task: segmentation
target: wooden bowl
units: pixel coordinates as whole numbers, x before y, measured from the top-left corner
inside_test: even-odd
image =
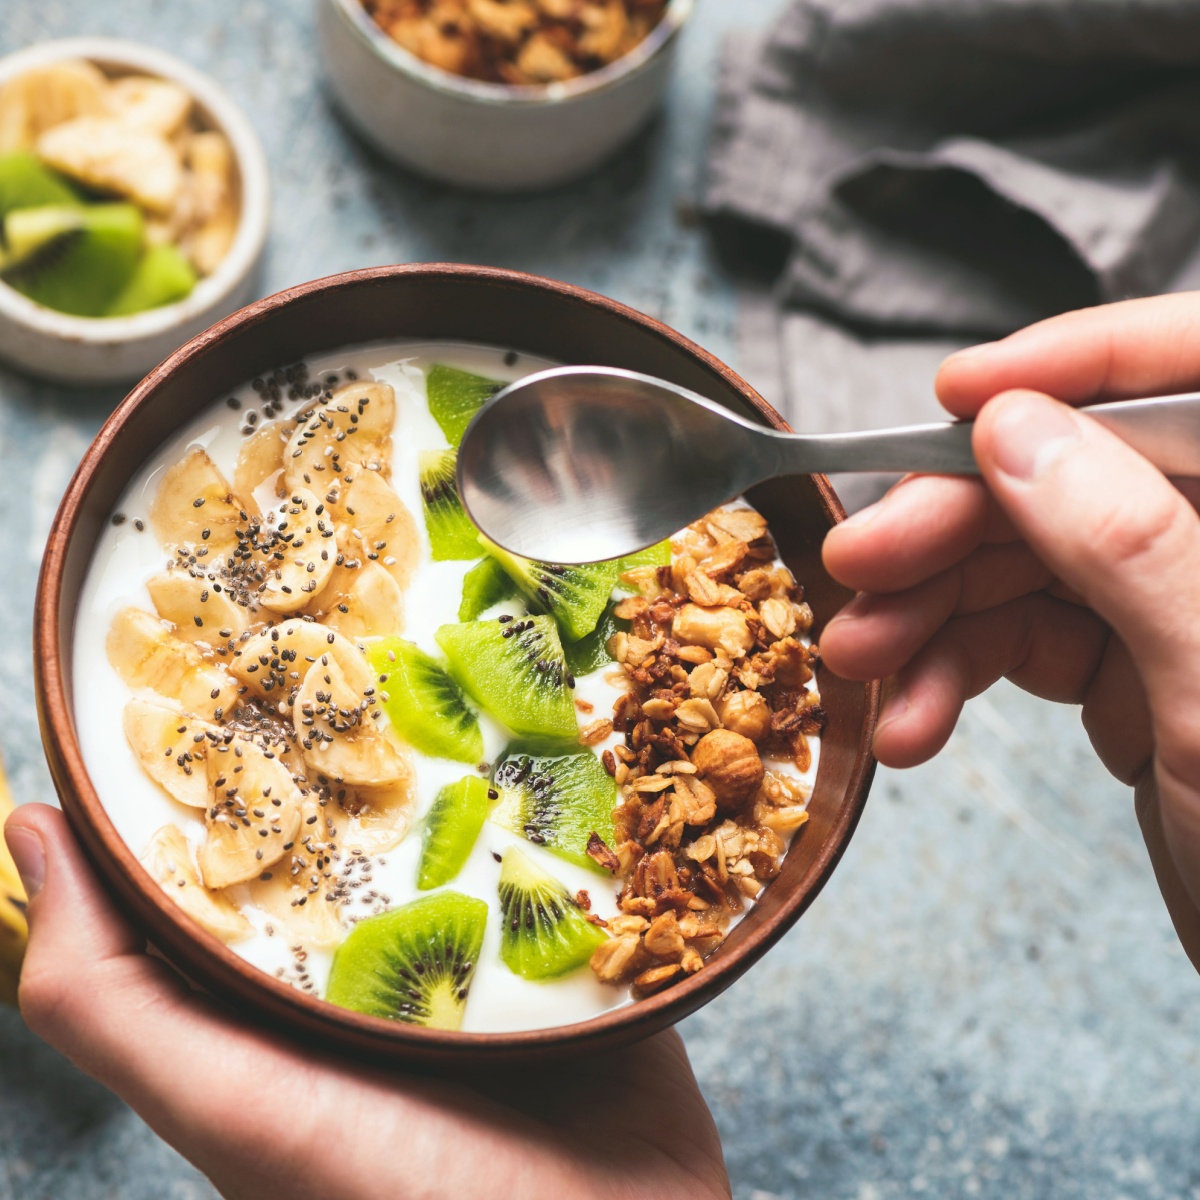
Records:
[[[355,271],[295,287],[240,310],[190,341],[152,372],[117,408],[88,450],[63,499],[47,544],[35,612],[35,677],[42,736],[51,771],[67,817],[99,874],[148,939],[188,977],[246,1015],[341,1052],[462,1069],[599,1051],[652,1034],[689,1014],[734,982],[784,934],[812,902],[840,859],[864,806],[875,763],[869,750],[878,707],[878,685],[849,683],[822,671],[819,683],[828,718],[808,820],[775,879],[701,972],[665,991],[582,1023],[526,1032],[482,1033],[432,1031],[351,1013],[301,993],[253,967],[190,921],[151,879],[113,827],[84,764],[73,719],[72,646],[76,608],[96,540],[129,479],[165,440],[223,393],[275,367],[346,345],[382,339],[447,339],[492,344],[567,363],[592,363],[627,368],[672,380],[753,419],[784,430],[784,420],[733,371],[671,329],[614,301],[568,285],[505,270],[453,265],[415,265]],[[783,558],[803,584],[816,616],[815,634],[849,596],[822,568],[822,537],[845,513],[825,478],[817,476],[779,480],[758,488],[751,498],[769,520]]]

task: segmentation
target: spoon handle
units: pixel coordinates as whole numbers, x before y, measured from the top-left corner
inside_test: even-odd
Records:
[[[885,472],[913,472],[951,474],[979,474],[971,448],[973,422],[961,421],[843,434],[821,435],[776,435],[781,453],[780,473]],[[1116,434],[1168,476],[1200,477],[1200,393],[1092,405],[1080,409]]]

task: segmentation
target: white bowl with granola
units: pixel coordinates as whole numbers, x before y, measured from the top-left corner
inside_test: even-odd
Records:
[[[0,60],[0,358],[30,373],[58,381],[91,384],[127,381],[142,375],[184,340],[249,299],[268,230],[269,184],[265,156],[253,129],[230,99],[208,77],[161,51],[120,39],[80,38],[38,44]]]
[[[692,0],[470,0],[463,6],[432,5],[431,0],[319,0],[318,23],[325,70],[338,105],[358,131],[389,158],[448,183],[497,191],[520,191],[555,185],[583,175],[617,150],[645,124],[662,101],[682,29],[692,12]]]

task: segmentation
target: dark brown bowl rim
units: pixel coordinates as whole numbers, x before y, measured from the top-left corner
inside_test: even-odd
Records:
[[[220,974],[270,994],[275,1002],[293,1010],[304,1026],[328,1026],[349,1032],[358,1044],[383,1041],[418,1058],[447,1056],[480,1062],[546,1052],[584,1053],[622,1039],[635,1026],[642,1037],[676,1022],[708,1001],[752,965],[788,930],[819,894],[844,852],[865,804],[875,764],[869,748],[878,710],[879,684],[866,684],[865,717],[851,777],[836,823],[810,868],[776,912],[733,951],[672,988],[581,1022],[517,1032],[435,1031],[350,1012],[303,993],[254,966],[191,921],[149,877],[113,825],[91,781],[74,728],[59,643],[62,592],[67,553],[96,471],[134,410],[151,400],[160,383],[220,342],[259,323],[283,307],[347,287],[398,276],[475,281],[549,293],[565,303],[606,311],[669,343],[702,364],[742,398],[774,429],[789,429],[782,417],[728,366],[665,324],[614,300],[567,283],[505,269],[433,262],[353,270],[288,288],[237,311],[190,340],[146,376],[115,409],[85,453],[66,490],[49,535],[40,574],[34,621],[34,674],[42,736],[65,813],[103,877],[115,865],[154,915],[152,935],[168,927],[175,936],[199,944]],[[825,514],[836,523],[846,515],[829,482],[818,475],[813,479]],[[95,841],[104,849],[108,865],[95,853]]]

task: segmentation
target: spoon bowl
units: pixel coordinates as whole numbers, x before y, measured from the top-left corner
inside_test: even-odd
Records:
[[[618,557],[667,538],[701,514],[732,498],[762,477],[754,439],[763,431],[711,401],[648,376],[617,368],[563,367],[532,374],[497,394],[474,417],[461,442],[458,465],[460,495],[470,516],[487,535],[511,552],[554,562],[594,562]]]

